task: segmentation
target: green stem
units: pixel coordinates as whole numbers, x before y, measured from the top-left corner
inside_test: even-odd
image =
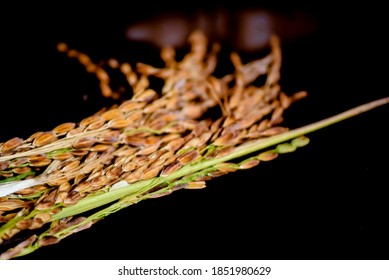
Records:
[[[244,156],[263,149],[321,129],[375,108],[389,103],[389,97],[387,97],[364,104],[336,115],[308,125],[277,135],[267,138],[259,139],[242,145],[238,147],[232,152],[226,156],[198,162],[192,165],[187,165],[168,176],[155,178],[137,182],[109,192],[99,194],[89,197],[84,198],[76,204],[62,209],[62,211],[52,216],[53,220],[61,219],[69,216],[73,216],[98,207],[105,205],[121,198],[138,192],[143,193],[159,185],[193,173],[214,165]]]

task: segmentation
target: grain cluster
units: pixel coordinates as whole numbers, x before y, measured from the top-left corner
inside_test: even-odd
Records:
[[[147,198],[155,198],[183,188],[196,189],[205,187],[205,181],[235,171],[254,167],[261,161],[273,160],[280,153],[289,152],[307,143],[307,139],[303,137],[264,152],[236,161],[221,162],[215,165],[174,177],[183,168],[227,156],[246,143],[286,132],[289,128],[282,126],[284,112],[292,103],[306,95],[304,91],[289,96],[282,91],[279,84],[281,61],[280,42],[276,36],[272,37],[268,54],[245,64],[237,53],[231,53],[230,58],[235,71],[216,78],[215,73],[220,46],[216,43],[210,44],[201,32],[195,30],[188,39],[190,51],[178,62],[174,48],[165,47],[160,51],[165,67],[159,68],[141,63],[135,65],[111,59],[103,64],[94,63],[88,56],[70,48],[64,43],[58,44],[58,50],[83,64],[88,72],[95,74],[99,81],[102,95],[119,100],[122,94],[112,89],[106,67],[117,69],[123,74],[132,90],[132,97],[109,108],[105,108],[76,123],[69,122],[60,124],[49,131],[40,131],[24,139],[17,137],[0,142],[0,243],[4,248],[1,258],[10,259],[30,252],[39,247],[57,243],[68,235],[89,227],[100,218],[88,219],[81,214],[61,217],[61,212],[85,199],[159,177],[159,184],[136,192],[130,196],[132,203]],[[162,88],[152,88],[151,77],[163,80]],[[20,244],[13,244],[12,239],[24,233],[25,238]],[[262,77],[262,83],[256,83]],[[207,114],[212,109],[212,115]]]

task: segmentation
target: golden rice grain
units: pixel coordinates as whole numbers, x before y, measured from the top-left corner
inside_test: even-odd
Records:
[[[15,137],[9,140],[4,143],[3,144],[1,148],[3,153],[6,152],[13,150],[14,150],[18,147],[23,143],[23,139],[18,137]]]
[[[39,147],[49,144],[57,140],[58,139],[56,135],[53,132],[49,131],[48,132],[44,132],[39,135],[39,136],[34,139],[33,144],[34,146]]]

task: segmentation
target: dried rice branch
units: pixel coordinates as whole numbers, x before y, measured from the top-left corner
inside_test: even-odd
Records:
[[[282,92],[278,83],[280,78],[281,54],[278,38],[272,37],[270,54],[244,65],[237,53],[230,54],[235,71],[219,78],[214,75],[220,46],[215,44],[209,48],[207,40],[202,33],[194,31],[189,38],[192,50],[180,61],[176,61],[174,49],[168,48],[161,49],[161,57],[165,63],[164,69],[140,63],[134,68],[127,63],[110,60],[103,64],[95,64],[85,55],[69,48],[64,44],[58,45],[58,50],[80,61],[89,73],[93,73],[99,78],[102,95],[119,99],[122,92],[115,92],[110,86],[110,79],[105,67],[117,68],[122,72],[133,91],[133,97],[108,109],[103,109],[77,123],[63,123],[49,131],[38,132],[25,139],[16,137],[0,144],[0,243],[11,242],[20,232],[35,231],[18,245],[2,253],[0,259],[9,259],[28,254],[42,246],[54,244],[71,234],[87,228],[108,215],[143,200],[170,194],[176,190],[204,188],[207,180],[232,172],[252,168],[262,161],[270,161],[280,154],[292,152],[310,142],[304,135],[389,102],[389,98],[378,100],[316,123],[292,130],[282,126],[283,112],[294,102],[305,96],[306,92],[299,92],[289,96]],[[156,77],[163,80],[163,87],[159,93],[150,86],[149,77]],[[204,116],[211,108],[220,108],[219,114],[210,118]],[[87,217],[81,216],[85,212],[105,205],[107,207]],[[257,87],[254,82],[264,74],[266,78],[264,84]]]

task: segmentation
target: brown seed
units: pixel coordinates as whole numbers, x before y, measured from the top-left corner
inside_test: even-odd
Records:
[[[61,212],[61,208],[60,207],[56,207],[56,208],[49,209],[48,213],[51,215],[54,215],[60,212]]]
[[[133,183],[139,181],[141,179],[142,173],[140,172],[135,171],[135,172],[130,173],[126,175],[125,175],[123,179],[128,183]]]
[[[93,225],[93,222],[91,221],[88,222],[78,226],[74,229],[73,228],[72,233],[76,233],[89,228]],[[80,221],[79,223],[81,223]]]
[[[253,159],[245,161],[240,164],[239,165],[239,169],[249,169],[256,166],[260,163],[260,161],[256,159]]]
[[[150,167],[144,170],[142,173],[141,179],[145,179],[144,180],[152,178],[157,177],[160,171],[162,170],[163,166],[152,166],[154,167]]]
[[[30,167],[16,167],[18,168],[14,168],[12,171],[17,174],[23,174],[28,172],[32,170],[31,169]]]
[[[210,178],[214,178],[222,176],[226,174],[226,172],[221,171],[217,170],[216,171],[212,171],[207,174]]]
[[[36,138],[35,139],[33,143],[34,146],[39,147],[49,144],[57,140],[58,139],[56,135],[52,132],[48,131],[50,132],[45,132],[41,134]]]
[[[158,99],[151,103],[143,109],[144,113],[146,113],[146,114],[154,112],[159,109],[167,105],[168,100],[166,98],[164,99]]]
[[[76,185],[80,183],[86,176],[85,175],[81,173],[81,175],[79,172],[79,175],[78,173],[74,179],[74,184]]]
[[[118,178],[122,173],[123,172],[121,167],[119,166],[117,166],[112,168],[106,173],[106,177],[110,180],[112,180]]]
[[[8,200],[0,202],[0,211],[9,211],[24,207],[28,204],[25,201],[16,199]]]
[[[131,112],[138,109],[142,109],[145,105],[147,103],[143,102],[140,102],[132,100],[126,100],[128,101],[124,101],[119,107],[120,111],[124,113]],[[141,112],[143,111],[138,111]]]
[[[96,141],[95,138],[91,137],[84,137],[76,140],[72,145],[75,149],[88,148],[93,146]]]
[[[180,148],[185,144],[186,140],[185,138],[178,138],[173,140],[172,140],[164,146],[164,149],[168,150],[173,152],[179,149]]]
[[[45,132],[36,132],[34,133],[26,139],[26,142],[31,142],[37,138],[37,137],[43,133]]]
[[[58,189],[59,192],[66,192],[70,190],[71,188],[71,186],[69,182],[65,182],[59,186]]]
[[[209,141],[212,136],[212,133],[208,132],[206,132],[201,135],[188,141],[183,147],[183,149],[187,148],[198,147],[202,147]]]
[[[172,134],[167,134],[163,136],[160,140],[161,145],[162,144],[167,143],[171,141],[182,137],[181,136],[180,134],[170,133]]]
[[[99,153],[95,151],[90,151],[92,152],[89,152],[86,156],[84,160],[85,163],[90,162],[96,160],[99,156],[100,158],[100,154]]]
[[[268,151],[260,153],[257,157],[260,161],[269,161],[274,159],[278,157],[278,153],[277,153],[274,151]]]
[[[148,128],[152,130],[158,131],[162,131],[163,128],[163,132],[168,133],[171,126],[167,125],[169,124],[163,120],[164,119],[157,119],[152,121],[147,124]],[[172,129],[173,131],[175,130],[173,129]]]
[[[280,95],[280,101],[282,108],[286,109],[287,108],[291,105],[292,101],[292,99],[287,96],[284,92],[281,92]]]
[[[82,197],[81,197],[80,193],[76,191],[71,191],[73,192],[70,192],[66,199],[65,199],[63,203],[65,205],[63,206],[68,206],[76,204]]]
[[[47,155],[45,154],[34,154],[36,155],[32,155],[28,157],[28,161],[31,163],[40,163],[38,162],[43,161],[47,159]]]
[[[87,148],[78,148],[80,149],[76,149],[72,151],[71,150],[71,154],[76,157],[81,157],[87,155],[89,153],[89,149]]]
[[[3,142],[2,148],[2,152],[7,152],[15,149],[20,146],[23,142],[23,139],[18,137],[15,137],[9,140],[4,143]]]
[[[222,157],[226,156],[232,153],[235,149],[233,146],[228,146],[230,147],[224,147],[217,151],[217,153],[215,157],[219,158]]]
[[[39,219],[44,223],[46,223],[50,221],[51,219],[51,215],[46,212],[41,212],[43,213],[39,213],[33,218],[35,219]]]
[[[91,167],[93,167],[93,170],[90,172],[87,173],[91,173],[87,180],[91,180],[98,177],[103,175],[103,170],[104,166],[103,164],[99,164]],[[85,174],[87,174],[86,172]]]
[[[224,134],[218,138],[214,141],[214,145],[219,146],[226,146],[232,144],[236,137],[236,133],[231,131]]]
[[[78,135],[82,133],[84,129],[84,127],[80,127],[82,126],[78,127],[77,127],[69,131],[66,135],[67,139],[68,138]]]
[[[193,182],[188,182],[185,187],[185,189],[202,189],[206,187],[206,182],[204,181],[197,181]]]
[[[282,107],[277,107],[273,112],[271,118],[270,123],[274,125],[274,124],[278,124],[281,123],[283,118],[282,117],[283,111],[284,113],[284,108]]]
[[[61,222],[62,223],[59,223],[54,226],[53,225],[49,232],[49,234],[53,234],[51,235],[58,233],[59,231],[63,231],[62,230],[67,228],[68,227],[65,223]],[[56,221],[52,223],[58,222]]]
[[[161,166],[169,164],[170,163],[166,163],[166,159],[162,159],[161,158],[157,159],[153,161],[150,163],[150,167],[155,166]],[[173,162],[175,160],[174,158]]]
[[[162,122],[160,123],[161,127],[155,130],[163,130],[164,133],[183,133],[187,130],[185,126],[180,123],[177,123],[172,125],[168,125],[164,124]]]
[[[62,192],[59,192],[56,199],[55,204],[60,204],[64,203],[64,202],[68,195],[68,192],[64,192],[66,191]]]
[[[130,147],[126,145],[123,145],[123,146],[116,150],[113,154],[115,156],[121,157],[122,156],[129,156],[134,154],[136,150],[135,148]]]
[[[165,160],[173,157],[174,153],[173,151],[165,151],[164,153],[159,156],[160,161],[161,160]]]
[[[125,164],[129,161],[127,161],[127,157],[125,156],[121,156],[119,157],[115,157],[114,161],[113,166],[120,166]]]
[[[305,91],[301,91],[299,92],[298,92],[292,95],[292,97],[291,97],[293,102],[294,102],[303,98],[307,96],[307,92]]]
[[[79,193],[87,191],[91,186],[91,182],[89,181],[84,181],[80,183],[72,190],[78,192],[79,192]]]
[[[71,152],[64,152],[62,153],[54,154],[52,157],[52,159],[62,161],[66,160],[74,156],[72,154]]]
[[[31,225],[33,221],[32,219],[25,219],[21,220],[16,223],[16,227],[21,230],[23,230],[28,229]]]
[[[80,161],[78,160],[73,160],[75,161],[65,162],[66,164],[62,169],[61,167],[61,171],[66,173],[67,172],[71,171],[78,167],[80,165]]]
[[[235,116],[229,116],[224,120],[223,125],[224,129],[225,128],[230,126],[236,123],[237,121]]]
[[[137,166],[137,164],[133,162],[129,162],[127,163],[122,167],[122,171],[125,172],[130,172],[135,170]]]
[[[205,181],[213,179],[213,178],[214,177],[205,175],[203,176],[202,176],[198,178],[195,179],[195,181]]]
[[[107,150],[108,148],[109,150],[110,145],[102,144],[98,144],[96,145],[95,145],[92,147],[90,149],[91,152],[103,152]]]
[[[79,123],[81,129],[85,128],[91,124],[97,121],[101,121],[103,119],[99,116],[97,115],[93,115],[83,119],[80,123],[80,125]]]
[[[46,236],[40,239],[39,240],[39,246],[46,246],[55,244],[59,243],[60,239],[54,236]]]
[[[140,121],[142,121],[143,115],[144,117],[144,112],[141,110],[136,110],[136,111],[129,113],[126,117],[126,119],[132,123],[132,127],[133,126],[139,125]]]
[[[136,163],[138,166],[139,167],[145,165],[147,165],[149,161],[149,159],[147,155],[138,155],[132,159],[132,162]]]
[[[190,122],[186,122],[185,125],[187,129],[187,130],[191,130],[196,137],[200,137],[200,136],[205,134],[206,133],[210,133],[210,131],[207,124],[206,126],[203,122],[199,124],[197,122],[192,125],[195,127],[191,128],[187,126],[192,126],[187,124]]]
[[[97,141],[101,144],[110,144],[114,143],[119,142],[121,133],[118,131],[109,131],[103,133],[97,137]]]
[[[2,161],[4,162],[0,162],[0,171],[6,170],[9,166],[11,162],[9,161]]]
[[[160,113],[156,112],[155,119],[160,119],[166,123],[170,123],[174,121],[179,121],[177,120],[181,117],[179,113],[177,112],[168,112],[170,111],[163,112],[161,111]],[[187,122],[189,123],[189,121],[183,121],[183,119],[180,123],[186,127],[188,127],[184,124]],[[194,129],[194,127],[191,128]]]
[[[258,125],[254,124],[248,129],[248,134],[249,134],[258,130]]]
[[[28,164],[32,167],[42,167],[46,166],[50,164],[52,160],[48,158],[44,159],[40,161]]]
[[[155,90],[148,88],[150,89],[147,89],[141,93],[140,94],[136,94],[134,97],[137,101],[144,102],[148,103],[158,97],[158,95]]]
[[[120,69],[122,73],[126,75],[127,74],[132,72],[132,68],[130,64],[126,62],[124,64],[123,62],[120,66]]]
[[[101,81],[100,84],[100,89],[103,96],[109,98],[107,97],[112,97],[113,95],[112,89],[110,87],[108,83],[108,81]]]
[[[163,165],[166,166],[176,161],[176,160],[178,156],[179,155],[174,154],[170,157],[166,158],[166,159]]]
[[[225,162],[227,163],[220,163],[214,166],[216,169],[222,172],[228,173],[233,172],[235,172],[237,169],[237,165],[233,163],[229,163]]]
[[[95,190],[100,188],[106,185],[109,181],[109,179],[105,176],[100,176],[98,177],[93,179],[91,183],[92,188]]]
[[[41,201],[46,202],[52,202],[54,201],[57,194],[58,189],[56,189],[52,191],[47,194],[45,195],[47,196],[42,196],[40,197],[44,199]]]
[[[261,124],[259,124],[257,129],[258,131],[262,131],[269,127],[270,123],[269,125],[269,120],[267,119],[264,120],[259,123]]]
[[[55,201],[49,201],[47,202],[42,202],[36,205],[35,208],[37,210],[46,210],[54,206]],[[30,229],[32,229],[31,226]]]
[[[58,136],[58,135],[62,135],[65,134],[71,130],[76,126],[76,124],[72,122],[66,122],[68,123],[64,123],[55,127],[52,131],[54,133]]]
[[[149,155],[158,150],[158,149],[160,145],[159,143],[156,144],[144,147],[141,147],[139,151],[135,154],[138,155]]]
[[[60,186],[65,183],[69,180],[67,177],[58,177],[60,178],[56,178],[50,179],[49,177],[49,181],[48,179],[47,183],[50,187],[51,186]]]
[[[127,127],[131,125],[133,122],[130,120],[119,117],[117,118],[112,119],[108,122],[107,127],[108,127],[112,129],[122,129]]]
[[[74,226],[79,224],[83,222],[83,220],[84,222],[86,218],[84,217],[78,217],[76,218],[70,218],[66,223],[66,228]]]
[[[136,147],[145,145],[146,139],[144,137],[130,136],[125,136],[123,139],[123,141],[124,143],[129,145],[136,146]]]
[[[159,146],[161,138],[160,136],[151,135],[146,138],[145,143],[147,146],[154,145],[158,144]]]
[[[104,119],[100,119],[98,120],[97,120],[91,123],[86,127],[85,131],[92,131],[97,130],[101,128],[105,125],[105,121]]]
[[[163,169],[160,175],[161,177],[165,177],[168,176],[178,170],[182,166],[180,162],[176,161],[167,166]]]
[[[110,67],[115,69],[119,67],[119,63],[116,59],[112,58],[110,58],[107,63]]]
[[[1,173],[0,171],[0,175],[6,178],[9,178],[14,176],[15,175],[11,172],[13,171],[2,171]]]
[[[183,165],[190,163],[194,161],[199,157],[199,153],[198,150],[193,150],[181,155],[176,159]]]
[[[102,68],[98,68],[96,72],[96,75],[99,80],[107,82],[109,81],[109,77],[106,71]]]
[[[9,240],[10,239],[15,235],[21,231],[17,228],[14,227],[10,229],[5,231],[3,234],[3,238],[6,240]]]
[[[101,115],[101,119],[102,118],[106,121],[107,121],[111,120],[115,118],[122,117],[122,114],[120,110],[116,108],[112,109],[111,109],[105,112]]]
[[[159,149],[153,153],[152,154],[148,156],[150,161],[150,162],[154,162],[155,160],[160,158],[162,155],[166,153],[167,152],[161,149]]]

